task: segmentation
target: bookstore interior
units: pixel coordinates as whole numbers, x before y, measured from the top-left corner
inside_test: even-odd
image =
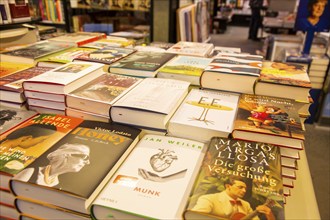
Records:
[[[328,147],[330,140],[330,0],[0,0],[0,219],[188,219],[314,219],[329,219],[329,189],[329,157],[322,168],[326,188],[319,189],[312,172],[310,156],[307,150],[317,147],[307,139],[308,129],[327,131],[319,138]],[[213,38],[226,35],[233,36],[232,27],[243,27],[247,30],[245,40],[232,47],[226,42],[215,44]],[[254,42],[261,46],[253,53],[246,53],[243,47]],[[321,190],[328,205],[322,206],[317,193]]]

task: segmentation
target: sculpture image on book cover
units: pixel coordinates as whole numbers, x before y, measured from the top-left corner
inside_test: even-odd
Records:
[[[159,135],[146,134],[139,142],[126,160],[114,175],[92,204],[91,209],[91,215],[97,219],[135,219],[139,218],[144,219],[181,219],[182,212],[187,198],[193,185],[193,181],[197,174],[206,151],[206,147],[203,143],[186,139]]]
[[[214,136],[227,137],[232,132],[234,120],[235,118],[238,104],[239,94],[205,89],[204,90],[196,89],[192,89],[177,110],[169,122],[168,131],[169,135],[185,138],[189,138],[194,137],[194,139],[203,142],[207,142]]]
[[[88,83],[73,91],[66,96],[66,103],[67,107],[83,110],[97,114],[105,115],[109,117],[111,105],[142,80],[142,79],[134,77],[113,74],[107,73],[109,74],[104,74],[92,81]],[[89,108],[92,104],[94,108]]]
[[[68,134],[49,149],[21,172],[10,182],[10,187],[14,195],[62,207],[71,210],[83,213],[89,213],[87,208],[93,199],[108,181],[128,155],[138,141],[140,130],[135,128],[116,124],[91,121],[85,120]],[[52,196],[47,195],[52,192]]]
[[[7,184],[8,184],[10,178],[15,175],[26,167],[58,141],[84,120],[63,115],[47,114],[39,114],[5,133],[0,136],[1,143],[0,150],[0,164],[1,184],[1,188],[8,188]]]
[[[234,138],[261,141],[256,138],[263,136],[264,138],[262,142],[300,148],[301,142],[304,142],[304,130],[300,119],[296,102],[292,99],[287,99],[275,97],[254,95],[246,94],[242,94],[239,100],[237,115],[234,124],[234,129],[232,133]],[[249,134],[249,136],[243,135],[245,134]]]
[[[284,219],[283,194],[283,186],[281,172],[280,152],[278,146],[257,142],[250,142],[225,138],[213,137],[211,140],[193,189],[188,200],[186,209],[183,215],[185,219],[253,219],[258,215],[260,219]]]

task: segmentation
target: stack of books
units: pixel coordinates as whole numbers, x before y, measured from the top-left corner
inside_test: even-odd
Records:
[[[315,89],[322,89],[329,66],[329,57],[325,54],[320,55],[314,54],[311,55],[312,59],[311,63],[309,67],[309,76],[312,84],[312,88]]]

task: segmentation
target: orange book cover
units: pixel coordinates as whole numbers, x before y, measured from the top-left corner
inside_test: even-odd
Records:
[[[31,163],[53,145],[60,140],[73,129],[79,125],[84,120],[81,119],[63,115],[51,114],[40,114],[21,124],[8,132],[6,132],[0,136],[0,162],[1,188],[7,188],[7,182],[5,179],[9,180],[12,176],[18,173]]]
[[[3,77],[16,72],[18,71],[32,67],[34,65],[21,63],[3,62],[1,60],[0,67],[0,77]]]

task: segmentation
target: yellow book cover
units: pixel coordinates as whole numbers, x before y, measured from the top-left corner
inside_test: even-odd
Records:
[[[10,74],[14,73],[18,71],[32,67],[34,65],[29,64],[9,62],[1,62],[0,65],[0,77],[3,77]]]

